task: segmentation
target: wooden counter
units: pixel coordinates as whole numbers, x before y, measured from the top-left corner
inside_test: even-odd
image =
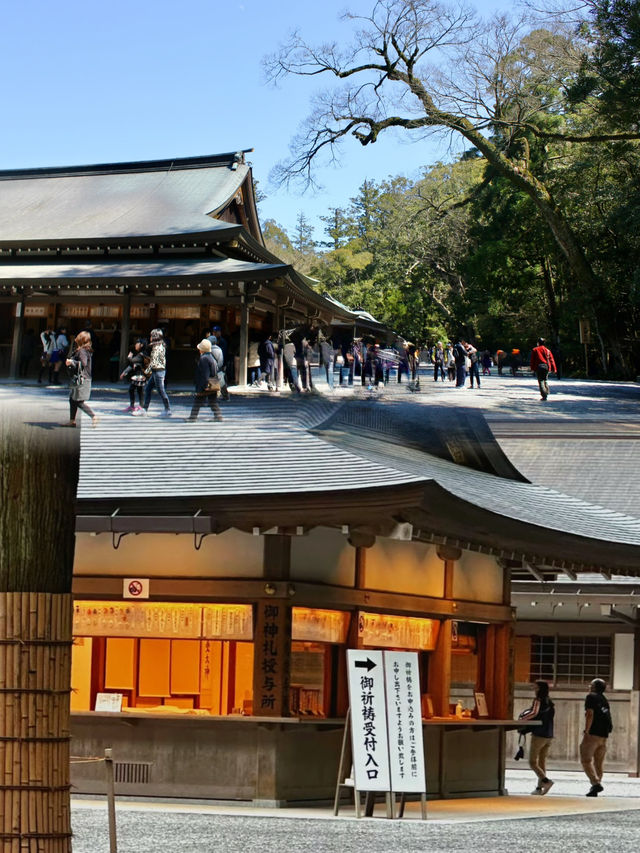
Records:
[[[71,723],[73,758],[102,757],[106,748],[112,748],[116,775],[116,792],[120,795],[251,801],[255,804],[277,806],[290,802],[310,800],[331,800],[334,795],[344,723],[342,719],[188,715],[136,712],[128,713],[74,712]],[[521,727],[523,721],[508,720],[443,718],[423,720],[428,798],[448,798],[504,795],[504,732]],[[74,792],[99,794],[106,793],[103,763],[71,763],[71,778]]]

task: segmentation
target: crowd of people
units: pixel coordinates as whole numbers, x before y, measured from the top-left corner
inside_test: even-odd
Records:
[[[461,336],[455,341],[438,341],[431,345],[420,346],[398,337],[393,345],[383,345],[372,337],[336,338],[328,327],[298,326],[291,329],[254,336],[248,341],[247,384],[271,392],[287,385],[294,395],[314,391],[314,370],[317,366],[330,391],[341,386],[363,385],[371,390],[393,383],[407,383],[412,390],[418,390],[421,382],[431,378],[456,388],[481,388],[481,377],[489,376],[494,368],[500,376],[507,365],[515,376],[524,363],[519,349],[490,351]],[[161,416],[172,417],[172,410],[166,387],[167,360],[170,343],[165,328],[155,328],[147,338],[139,337],[133,342],[123,367],[119,362],[120,338],[110,348],[109,379],[128,382],[129,404],[124,411],[132,416],[146,416],[155,394],[162,405]],[[95,425],[99,421],[88,405],[97,339],[88,322],[82,332],[71,340],[65,327],[44,330],[40,335],[38,383],[61,384],[61,368],[66,368],[71,387],[70,425],[75,425],[78,409],[88,414]],[[195,366],[193,407],[187,421],[194,422],[206,402],[217,421],[222,419],[217,399],[229,400],[228,384],[243,384],[239,372],[239,355],[231,351],[220,326],[213,325],[192,338]],[[548,374],[557,371],[555,359],[542,338],[531,352],[529,367],[537,378],[542,401],[549,395]],[[19,373],[25,376],[37,345],[35,334],[31,329],[25,335]]]

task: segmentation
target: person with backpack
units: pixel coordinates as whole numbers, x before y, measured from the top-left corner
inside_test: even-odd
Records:
[[[549,687],[547,682],[539,679],[535,684],[535,697],[531,708],[519,716],[519,720],[539,721],[542,725],[520,730],[521,734],[531,732],[531,741],[529,751],[529,765],[537,777],[536,787],[531,793],[535,795],[546,795],[554,783],[546,774],[546,761],[554,735],[554,725],[555,707],[549,696]]]
[[[613,728],[609,704],[604,695],[606,683],[603,679],[595,678],[590,685],[590,690],[585,699],[585,726],[580,747],[580,757],[582,766],[592,786],[585,796],[590,797],[597,797],[599,793],[603,791],[602,781],[604,760],[607,748],[607,739]]]
[[[530,367],[537,377],[542,401],[546,400],[549,393],[549,387],[547,381],[548,374],[551,372],[557,372],[555,361],[553,355],[547,346],[546,347],[544,338],[539,338],[536,347],[533,348],[530,361]]]

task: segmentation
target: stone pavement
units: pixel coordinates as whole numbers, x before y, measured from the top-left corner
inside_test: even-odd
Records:
[[[426,824],[420,819],[419,804],[409,804],[404,820],[385,820],[383,804],[378,805],[374,818],[356,820],[352,807],[343,806],[335,819],[330,806],[303,806],[280,809],[257,809],[249,805],[238,805],[154,800],[145,802],[118,798],[116,805],[118,849],[121,853],[155,853],[174,851],[181,853],[269,853],[310,850],[316,853],[347,853],[365,850],[369,853],[480,850],[520,851],[537,849],[575,851],[636,851],[640,837],[640,780],[612,774],[605,774],[605,793],[595,800],[583,797],[588,785],[582,773],[555,772],[555,786],[546,797],[530,797],[532,775],[531,771],[507,771],[508,797],[428,802]],[[74,797],[71,802],[75,853],[109,853],[105,800]]]
[[[632,421],[640,428],[640,384],[632,382],[615,382],[576,380],[550,380],[551,394],[546,402],[541,402],[535,378],[531,375],[512,377],[508,375],[483,377],[481,387],[472,389],[467,385],[459,389],[447,382],[435,382],[423,372],[418,393],[411,392],[405,380],[402,384],[392,382],[377,389],[359,385],[337,386],[331,393],[323,379],[316,380],[316,391],[330,400],[338,401],[355,397],[380,401],[406,399],[424,403],[480,409],[491,419],[499,420],[505,417],[524,419],[586,419],[593,422]],[[0,379],[0,398],[29,400],[35,398],[65,409],[69,389],[64,385],[54,386],[38,385],[32,380],[18,380]],[[101,414],[119,414],[128,403],[127,384],[110,385],[98,382],[93,385],[92,399]],[[177,415],[185,416],[191,401],[192,387],[189,383],[170,383],[167,390]],[[276,394],[251,387],[235,386],[230,388],[232,398],[254,399],[262,397],[291,397],[287,388]],[[156,416],[161,413],[156,392],[149,414]]]

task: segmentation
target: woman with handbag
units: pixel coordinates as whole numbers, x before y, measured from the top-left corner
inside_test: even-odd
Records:
[[[150,359],[145,353],[146,343],[146,339],[140,338],[136,340],[132,350],[128,353],[127,360],[128,364],[119,376],[121,380],[129,377],[129,394],[130,404],[123,412],[134,415],[142,411],[143,403],[143,393],[147,378],[145,371]],[[136,405],[136,394],[138,398],[139,405]]]
[[[184,420],[189,423],[196,422],[200,409],[207,402],[217,422],[223,420],[217,399],[220,383],[218,376],[218,367],[216,361],[211,353],[212,345],[209,339],[203,339],[197,346],[200,356],[197,362],[194,382],[195,388],[195,393],[190,416]]]
[[[539,679],[535,684],[535,697],[532,707],[518,716],[520,720],[540,721],[541,725],[527,730],[526,728],[517,730],[522,734],[531,731],[531,740],[529,752],[529,765],[536,775],[537,779],[536,787],[531,793],[535,795],[545,795],[555,783],[546,776],[546,760],[554,735],[554,720],[555,710],[554,705],[549,696],[549,687],[547,682]]]
[[[76,419],[78,408],[91,417],[93,427],[97,426],[99,419],[87,403],[91,394],[92,372],[92,356],[91,335],[86,331],[81,331],[74,340],[75,348],[70,358],[65,359],[66,366],[72,370],[70,385],[70,419],[67,426],[76,428]]]

